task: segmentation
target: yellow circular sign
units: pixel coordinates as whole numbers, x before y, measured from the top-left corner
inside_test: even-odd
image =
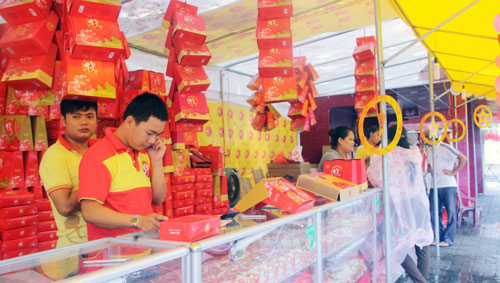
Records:
[[[443,134],[442,137],[435,141],[432,141],[427,138],[424,133],[423,127],[425,123],[426,120],[431,116],[436,116],[442,120],[444,127],[444,129],[447,129],[447,123],[446,119],[441,113],[437,112],[429,112],[423,117],[420,123],[420,135],[423,140],[428,144],[431,145],[435,145],[439,143],[444,140],[446,134]],[[429,133],[430,137],[435,136],[437,139],[438,135],[438,131],[439,125],[435,123],[434,119],[431,124],[432,129]]]
[[[492,113],[489,107],[485,105],[479,105],[474,111],[474,121],[476,125],[480,128],[484,128],[489,127],[492,123]],[[481,109],[481,113],[477,113],[480,111]]]
[[[379,155],[383,155],[388,153],[396,146],[400,139],[403,127],[403,123],[402,114],[401,110],[396,100],[390,96],[386,95],[382,95],[376,97],[368,102],[366,106],[363,109],[360,116],[358,124],[358,132],[361,142],[369,152]],[[385,102],[392,106],[396,114],[397,122],[397,130],[395,136],[391,142],[387,147],[383,148],[377,148],[371,145],[364,134],[364,121],[369,110],[378,102]]]
[[[454,139],[448,135],[448,133],[447,131],[446,133],[450,142],[458,142],[464,138],[465,137],[466,129],[465,125],[461,120],[457,119],[453,119],[448,122],[447,121],[447,126],[446,131],[450,125],[454,123],[458,123],[463,128],[462,133],[458,138]]]

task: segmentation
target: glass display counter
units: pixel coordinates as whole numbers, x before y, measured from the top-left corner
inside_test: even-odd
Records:
[[[182,282],[189,282],[189,248],[170,246],[166,244],[148,243],[109,238],[98,240],[63,248],[51,250],[7,260],[0,261],[0,282],[35,282],[40,283],[57,281],[61,280],[65,282]]]

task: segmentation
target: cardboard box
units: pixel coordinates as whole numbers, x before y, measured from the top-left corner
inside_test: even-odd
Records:
[[[0,233],[2,241],[9,241],[28,237],[37,236],[38,232],[37,226],[27,226],[29,227],[25,227],[9,230],[0,230]]]
[[[376,69],[377,63],[375,59],[371,60],[367,60],[359,62],[356,63],[355,70],[355,76],[356,80],[360,80],[364,77],[373,78],[371,79],[376,79],[377,75],[377,73]]]
[[[200,93],[208,89],[210,82],[207,75],[204,70],[202,66],[183,66],[174,62],[174,77],[175,83],[177,87],[178,92],[183,93]]]
[[[194,206],[186,206],[188,207],[176,208],[173,211],[174,216],[177,217],[183,216],[185,215],[189,215],[194,213]],[[164,223],[163,221],[162,223]]]
[[[64,99],[87,100],[97,101],[98,98],[116,99],[116,87],[114,71],[114,63],[108,62],[89,60],[82,60],[69,58],[68,54],[66,54],[65,70],[67,74],[67,85],[68,91],[64,98]]]
[[[121,8],[121,0],[91,0],[87,1],[83,0],[72,0],[72,3],[70,12],[70,16],[76,17],[89,18],[110,21],[117,21]]]
[[[188,13],[185,13],[180,11],[176,11],[173,18],[173,39],[178,41],[181,40],[189,41],[196,44],[204,44],[206,37],[206,33],[205,22],[203,17]]]
[[[56,55],[57,53],[57,48],[55,44],[51,44],[48,54],[35,56],[30,56],[18,58],[11,58],[8,63],[6,72],[2,75],[2,81],[5,85],[20,89],[33,89],[37,90],[42,89],[48,89],[52,87]]]
[[[55,241],[39,242],[38,245],[38,251],[40,252],[52,249],[55,249],[57,246],[57,240],[53,240]]]
[[[353,53],[353,57],[356,62],[361,62],[367,60],[375,60],[375,49],[373,44],[371,43],[367,43],[367,44],[360,46],[356,46]]]
[[[37,247],[38,243],[38,239],[37,236],[30,236],[32,237],[27,237],[19,239],[7,241],[2,241],[2,252],[7,252],[12,251],[29,248],[33,248]]]
[[[41,242],[53,241],[58,239],[57,232],[58,231],[46,231],[44,232],[39,232],[38,235],[38,241]]]
[[[187,198],[183,199],[175,199],[172,201],[173,209],[180,208],[188,206],[193,206],[195,202],[195,199],[193,198]],[[193,193],[192,190],[191,192]]]
[[[3,252],[2,255],[2,260],[4,260],[22,256],[32,254],[38,252],[38,248],[36,247],[34,248],[30,248],[15,250],[7,252]]]
[[[297,186],[305,190],[333,201],[346,201],[354,198],[359,196],[359,187],[355,184],[338,178],[322,172],[318,173],[313,173],[301,175],[298,178],[297,182]]]
[[[70,29],[70,36],[69,47],[71,50],[71,59],[90,60],[114,62],[117,61],[123,52],[123,45],[118,24],[116,21],[110,21],[98,20],[94,18],[89,18],[69,17]]]
[[[209,109],[207,103],[206,98],[204,93],[176,93],[172,108],[176,123],[189,123],[204,124],[210,120],[209,113]]]
[[[0,150],[19,151],[28,151],[33,150],[33,139],[32,134],[31,121],[29,116],[14,115],[12,116],[0,116],[0,121],[3,126],[4,127],[0,127]]]
[[[208,48],[205,43],[201,44],[196,44],[189,41],[181,40],[174,39],[173,45],[174,43],[175,55],[178,63],[182,65],[207,65],[211,58],[211,54]]]
[[[355,88],[355,92],[357,93],[374,95],[377,91],[377,81],[370,77],[363,77],[358,80],[356,80]]]
[[[38,161],[38,156],[37,152],[33,151],[28,151],[30,152],[24,152],[24,156],[25,180],[25,186],[29,187],[33,186],[37,186],[40,185],[40,181],[38,169],[39,166]]]
[[[283,48],[261,49],[259,53],[259,58],[258,65],[259,73],[261,77],[275,77],[279,76],[286,77],[295,76],[293,65],[293,50],[290,46],[290,48]]]
[[[261,202],[277,207],[287,212],[294,213],[303,211],[313,207],[315,199],[310,196],[294,185],[283,178],[270,178],[268,179],[263,179],[249,192],[239,201],[233,209],[236,211],[242,212]]]
[[[38,232],[52,231],[57,230],[57,226],[55,221],[53,219],[52,221],[48,221],[40,222],[38,224]]]
[[[195,213],[200,214],[204,214],[208,211],[211,211],[213,206],[212,203],[205,203],[207,204],[203,204],[195,205]]]
[[[6,189],[24,187],[25,184],[24,179],[25,174],[24,171],[23,156],[22,152],[18,151],[10,152],[12,151],[0,151],[0,188],[8,188]]]
[[[4,20],[10,24],[21,24],[26,23],[33,22],[45,19],[49,14],[52,4],[52,0],[25,0],[23,1],[2,1],[0,4],[0,14]]]
[[[358,162],[354,159],[336,159],[334,160],[324,161],[323,172],[344,180],[348,181],[355,184],[358,184],[357,169]]]
[[[290,18],[285,18],[267,19],[257,18],[257,22],[256,35],[258,47],[259,49],[284,48],[292,48],[292,40],[291,33]]]
[[[212,236],[220,234],[220,218],[216,216],[194,215],[189,216],[181,217],[171,220],[165,221],[160,224],[160,240],[174,241],[193,242]]]
[[[265,77],[262,79],[263,81],[264,99],[266,103],[283,102],[283,101],[296,100],[298,97],[298,93],[297,89],[296,80],[294,76],[290,77],[273,77],[269,78]]]
[[[174,15],[176,11],[178,11],[190,14],[196,15],[197,13],[198,8],[196,6],[190,5],[182,1],[176,0],[171,0],[168,7],[163,19],[162,24],[164,28],[168,29],[172,26],[173,18]]]
[[[193,191],[183,191],[179,192],[173,192],[173,198],[174,202],[176,200],[191,199],[189,198],[194,199],[195,195],[195,192]]]
[[[0,219],[8,219],[26,216],[33,215],[34,215],[38,213],[37,205],[35,204],[30,204],[28,205],[0,208]]]
[[[30,226],[37,225],[38,223],[38,215],[29,215],[31,216],[27,216],[9,219],[0,219],[0,229],[3,230],[8,230],[13,229]]]
[[[40,222],[50,221],[54,220],[54,216],[52,211],[41,211],[43,212],[38,212],[39,223]]]
[[[28,205],[34,203],[34,195],[31,193],[27,191],[23,190],[2,190],[4,191],[0,191],[0,208],[18,206]]]
[[[159,73],[150,71],[148,72],[149,78],[150,92],[159,96],[167,96],[166,87],[165,76],[161,73]]]
[[[31,117],[31,122],[33,129],[33,136],[34,150],[37,151],[43,151],[47,149],[48,147],[47,132],[46,128],[45,119],[43,116],[35,116]],[[31,185],[26,185],[29,186]]]
[[[308,113],[309,100],[305,100],[305,103],[302,103],[298,101],[292,102],[290,104],[289,113],[288,111],[288,116],[292,118],[292,117],[301,116],[306,117]]]
[[[195,188],[193,183],[187,183],[185,184],[174,184],[171,189],[172,193],[181,192],[189,191],[193,191]]]
[[[36,205],[37,203],[38,210],[39,212],[44,211],[52,211],[51,204],[49,199],[40,199],[35,201]]]
[[[26,23],[17,25],[7,25],[6,31],[0,39],[0,47],[11,57],[18,58],[22,57],[43,55],[49,53],[52,41],[59,19],[55,12],[51,12],[48,18],[39,21]]]
[[[258,17],[262,19],[266,19],[281,18],[286,17],[288,18],[293,16],[292,0],[258,0]]]
[[[201,190],[196,190],[195,192],[195,196],[196,198],[209,197],[213,196],[213,190],[211,189],[203,189]]]
[[[268,167],[268,172],[269,176],[274,177],[283,177],[286,175],[292,176],[294,180],[297,180],[298,176],[303,174],[307,174],[311,172],[311,168],[309,163],[284,164],[278,164],[270,163],[266,166]]]

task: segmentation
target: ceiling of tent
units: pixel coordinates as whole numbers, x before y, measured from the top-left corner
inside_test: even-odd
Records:
[[[498,67],[494,63],[495,59],[500,53],[500,47],[498,39],[498,35],[493,26],[494,17],[500,12],[500,0],[443,0],[439,1],[431,0],[390,0],[401,17],[413,30],[416,36],[420,37],[428,32],[459,12],[467,6],[472,5],[471,7],[435,32],[423,40],[424,45],[437,60],[454,86],[464,80],[468,79],[465,85],[465,91],[470,94],[485,95],[487,99],[494,99],[497,93],[494,87],[495,80],[499,73]],[[463,86],[457,86],[454,90],[461,91]]]

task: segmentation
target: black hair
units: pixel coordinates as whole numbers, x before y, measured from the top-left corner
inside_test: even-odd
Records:
[[[338,139],[340,138],[344,139],[345,138],[349,135],[349,132],[353,132],[354,131],[350,128],[346,126],[339,126],[334,129],[330,129],[328,133],[331,138],[331,145],[332,149],[336,149],[338,145]]]
[[[372,126],[371,126],[366,129],[365,129],[364,133],[365,137],[370,138],[370,135],[373,133],[375,133],[379,131],[379,127],[378,125],[374,125]]]
[[[74,113],[78,111],[87,111],[92,109],[96,111],[97,114],[97,103],[95,102],[86,101],[70,100],[62,100],[60,105],[61,111],[61,115],[66,118],[66,114],[69,114]]]
[[[410,145],[408,141],[407,140],[407,132],[405,128],[403,126],[400,139],[397,145],[406,149],[410,149]],[[388,129],[388,137],[389,143],[394,139],[397,129],[397,125],[391,125]]]
[[[124,113],[123,119],[125,120],[128,116],[132,116],[136,123],[145,122],[152,116],[162,121],[168,121],[168,115],[165,103],[161,99],[161,98],[153,94],[146,92],[134,98],[128,105]]]

